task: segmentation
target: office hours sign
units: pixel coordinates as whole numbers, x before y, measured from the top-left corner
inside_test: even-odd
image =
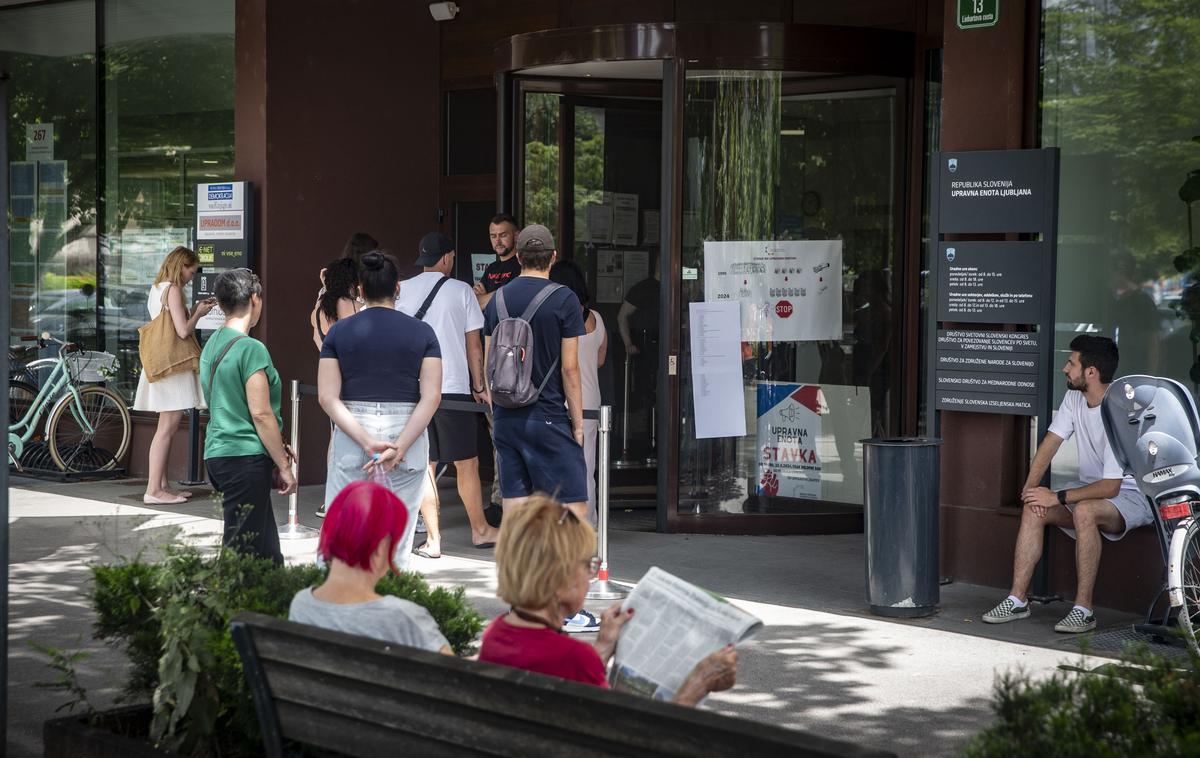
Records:
[[[812,499],[820,499],[822,464],[817,451],[817,440],[821,433],[821,415],[828,412],[820,386],[777,382],[760,382],[757,386],[757,413],[758,479],[756,490],[759,495]]]
[[[735,301],[740,303],[742,340],[751,342],[840,340],[842,335],[842,242],[838,240],[819,241],[704,241],[705,301]]]

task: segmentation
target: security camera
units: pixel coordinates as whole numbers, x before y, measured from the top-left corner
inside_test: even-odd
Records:
[[[438,2],[429,4],[429,10],[434,20],[439,21],[448,21],[454,19],[458,12],[459,8],[457,4],[453,2]]]

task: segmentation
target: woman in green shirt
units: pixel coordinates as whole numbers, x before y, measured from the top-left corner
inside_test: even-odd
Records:
[[[208,339],[200,357],[200,378],[211,416],[206,432],[204,457],[210,481],[223,498],[225,546],[283,563],[270,494],[274,469],[278,467],[283,483],[280,495],[295,493],[298,485],[291,469],[291,453],[283,443],[280,409],[281,381],[264,344],[246,334],[257,324],[262,310],[262,286],[257,276],[245,268],[223,272],[215,282],[215,296],[226,317],[224,325]]]

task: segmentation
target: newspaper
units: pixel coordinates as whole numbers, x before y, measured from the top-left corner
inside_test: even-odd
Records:
[[[621,629],[609,683],[615,689],[669,701],[699,661],[728,644],[736,644],[749,639],[763,627],[761,620],[735,607],[723,598],[693,585],[656,567],[652,567],[622,604],[622,609],[635,608],[635,614]]]

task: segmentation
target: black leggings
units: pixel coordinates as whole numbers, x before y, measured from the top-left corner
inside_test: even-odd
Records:
[[[279,564],[284,563],[270,495],[274,462],[266,455],[216,457],[205,460],[207,472],[214,489],[222,495],[224,519],[224,544],[236,550],[272,560]]]

